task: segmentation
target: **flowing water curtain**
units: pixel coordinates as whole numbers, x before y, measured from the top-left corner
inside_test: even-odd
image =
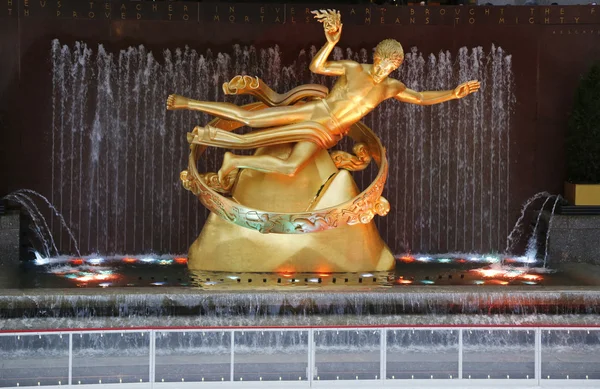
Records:
[[[68,224],[74,228],[83,253],[183,253],[200,231],[207,213],[197,200],[182,190],[178,173],[187,166],[188,149],[184,133],[211,120],[208,115],[192,111],[165,112],[167,94],[177,93],[203,100],[243,104],[251,101],[248,96],[224,96],[220,85],[237,74],[257,75],[279,92],[310,82],[332,86],[334,78],[311,73],[307,67],[318,48],[312,47],[301,50],[293,64],[282,64],[279,46],[261,49],[250,46],[233,46],[230,53],[199,52],[187,48],[151,53],[141,46],[112,53],[100,46],[94,51],[81,42],[69,47],[53,41],[51,52],[53,66],[51,200],[64,214]],[[511,107],[514,103],[511,57],[495,46],[486,51],[480,47],[426,55],[414,48],[407,52],[404,64],[391,75],[417,90],[449,89],[468,79],[479,79],[482,84],[480,92],[461,100],[423,108],[389,99],[363,120],[381,136],[391,162],[389,180],[384,195],[390,199],[392,210],[388,216],[376,219],[382,235],[394,252],[481,252],[502,250],[510,225],[509,136]],[[335,48],[333,58],[370,62],[372,51]],[[209,148],[200,168],[205,171],[217,171],[224,151]],[[73,252],[71,241],[54,225],[60,252]],[[355,175],[359,186],[366,187],[374,176],[374,169]]]

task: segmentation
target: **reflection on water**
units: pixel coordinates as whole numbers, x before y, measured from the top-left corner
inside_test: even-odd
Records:
[[[526,258],[512,258],[493,256],[455,255],[406,255],[399,258],[395,270],[391,272],[355,273],[236,273],[192,270],[187,268],[187,258],[180,256],[137,256],[62,258],[43,258],[38,256],[36,260],[22,265],[16,272],[20,288],[54,288],[163,287],[193,287],[211,290],[234,290],[289,289],[304,290],[398,288],[415,286],[488,285],[494,286],[581,285],[581,281],[572,279],[565,274],[538,267]],[[0,284],[0,289],[10,287]]]

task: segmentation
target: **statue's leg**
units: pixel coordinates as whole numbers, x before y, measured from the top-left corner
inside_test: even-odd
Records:
[[[238,134],[210,126],[200,127],[195,127],[192,133],[188,133],[188,142],[198,144],[215,147],[234,149],[248,149],[286,143],[292,143],[308,141],[318,144],[321,148],[329,148],[336,143],[335,137],[327,127],[317,122],[309,121],[305,122],[290,124],[273,128],[258,130],[245,134]]]
[[[238,155],[228,152],[225,155],[222,166],[218,173],[220,182],[224,182],[226,176],[233,170],[242,168],[251,169],[267,173],[274,173],[293,176],[308,163],[320,148],[319,146],[311,142],[299,142],[294,145],[290,154],[287,158],[283,159],[268,155],[254,155],[248,156]]]
[[[255,128],[261,128],[277,126],[309,120],[311,117],[315,108],[315,102],[310,102],[305,104],[299,105],[280,107],[271,107],[255,111],[249,111],[241,108],[235,104],[220,102],[210,102],[194,100],[177,95],[170,95],[167,101],[167,109],[172,110],[184,109],[201,111],[220,118],[236,121]]]

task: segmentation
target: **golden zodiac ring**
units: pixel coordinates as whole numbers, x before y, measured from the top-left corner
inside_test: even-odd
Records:
[[[348,134],[356,143],[353,150],[356,156],[342,151],[332,151],[332,157],[337,167],[349,170],[363,170],[373,158],[379,168],[376,178],[364,191],[352,199],[336,206],[307,212],[291,213],[270,212],[246,207],[220,194],[226,192],[220,186],[216,173],[200,174],[197,169],[197,162],[206,149],[203,145],[191,144],[188,169],[183,171],[180,176],[184,188],[194,193],[205,207],[229,222],[264,233],[298,234],[315,232],[332,229],[345,224],[352,225],[371,222],[375,214],[385,216],[390,210],[389,202],[381,196],[388,173],[388,164],[385,150],[379,138],[366,126],[359,122],[351,127]],[[225,130],[232,131],[244,125],[234,121],[217,118],[211,121],[208,125]],[[242,107],[248,110],[258,110],[268,107],[263,102],[256,102]]]

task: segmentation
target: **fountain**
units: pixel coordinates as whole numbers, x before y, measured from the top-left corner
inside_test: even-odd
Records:
[[[11,277],[19,287],[40,291],[24,298],[20,292],[3,291],[1,311],[7,328],[19,328],[25,316],[33,327],[143,324],[167,319],[173,325],[193,325],[208,320],[214,324],[268,324],[284,320],[285,324],[424,322],[451,320],[488,323],[514,320],[511,315],[540,314],[518,320],[569,322],[571,314],[596,312],[595,291],[572,293],[567,289],[583,282],[564,273],[548,273],[535,267],[543,265],[542,241],[531,242],[527,256],[514,255],[527,208],[541,200],[545,208],[555,208],[557,198],[541,192],[524,205],[523,216],[512,231],[509,166],[511,113],[515,98],[511,56],[498,46],[465,48],[424,55],[416,47],[406,51],[403,66],[389,74],[415,90],[446,90],[474,78],[481,81],[481,91],[458,101],[425,107],[386,100],[363,120],[365,126],[374,129],[385,146],[390,168],[384,194],[392,206],[387,217],[372,219],[382,239],[399,259],[394,275],[388,276],[389,261],[381,268],[340,269],[347,271],[297,272],[290,268],[270,273],[230,269],[226,272],[189,271],[185,252],[209,217],[209,211],[179,186],[180,172],[190,162],[183,133],[212,120],[200,111],[165,111],[165,98],[172,92],[202,101],[225,101],[241,106],[253,104],[252,95],[225,93],[222,86],[237,75],[252,75],[276,91],[289,91],[304,84],[317,84],[332,89],[332,78],[309,72],[308,66],[318,53],[316,47],[307,47],[285,65],[280,47],[232,46],[231,52],[199,52],[188,47],[157,53],[140,46],[117,51],[80,42],[68,46],[55,39],[50,46],[52,95],[51,159],[48,168],[52,188],[48,200],[28,191],[15,192],[7,197],[29,209],[38,254],[33,262],[22,265],[27,276]],[[195,166],[200,174],[218,171],[223,157],[221,150],[208,147]],[[368,188],[381,172],[374,163],[352,175],[360,190]],[[370,62],[369,51],[333,48],[331,59]],[[334,148],[334,154],[354,147],[346,138]],[[548,306],[555,307],[556,317],[548,319]],[[37,209],[53,203],[50,213]],[[61,215],[43,220],[44,213]],[[370,158],[382,160],[383,152]]]

